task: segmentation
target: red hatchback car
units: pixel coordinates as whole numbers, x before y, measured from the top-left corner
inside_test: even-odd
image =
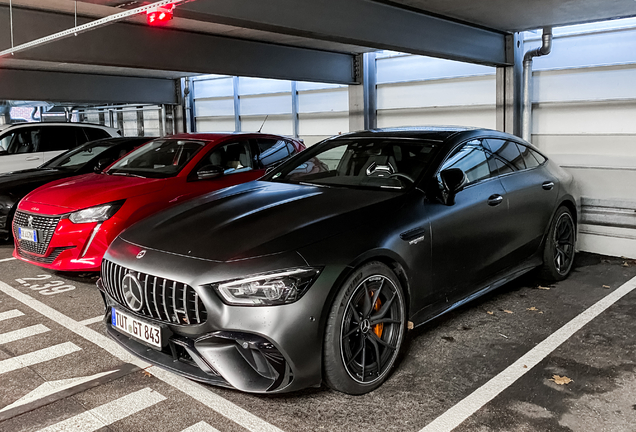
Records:
[[[90,174],[49,183],[33,191],[19,203],[14,219],[13,230],[15,242],[14,257],[39,266],[58,271],[99,271],[103,255],[110,244],[122,230],[151,214],[188,199],[227,187],[254,180],[262,176],[267,168],[274,166],[306,148],[301,142],[285,137],[255,133],[219,134],[185,134],[156,139],[130,153],[99,174]]]

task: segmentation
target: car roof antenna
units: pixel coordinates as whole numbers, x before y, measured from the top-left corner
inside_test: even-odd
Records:
[[[267,115],[264,120],[261,126],[258,131],[259,134],[261,132],[264,125],[267,120],[269,115]]]

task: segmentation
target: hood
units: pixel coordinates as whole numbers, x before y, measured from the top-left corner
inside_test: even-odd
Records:
[[[41,185],[57,180],[70,177],[76,174],[73,171],[56,169],[54,168],[45,168],[37,169],[31,169],[0,174],[0,193],[5,192],[12,192],[17,189],[20,189],[24,187],[30,187],[33,189]]]
[[[90,173],[68,179],[60,180],[44,185],[26,196],[24,200],[30,203],[54,206],[69,210],[77,210],[114,201],[125,199],[154,192],[163,188],[167,179],[155,179]]]
[[[256,181],[224,189],[162,212],[136,224],[121,234],[122,239],[139,246],[175,254],[214,261],[229,261],[266,255],[293,250],[348,230],[358,229],[364,224],[371,223],[396,209],[405,194],[378,190],[360,190],[340,188],[331,188]]]

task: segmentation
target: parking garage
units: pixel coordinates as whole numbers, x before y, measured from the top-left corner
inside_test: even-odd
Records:
[[[436,125],[456,125],[496,130],[522,137],[574,177],[580,191],[576,256],[568,279],[547,284],[531,272],[406,333],[401,354],[383,386],[362,396],[347,395],[323,385],[281,395],[261,395],[201,384],[151,364],[125,350],[108,335],[97,272],[61,272],[43,269],[15,258],[12,238],[0,242],[0,430],[52,430],[303,431],[307,430],[484,431],[632,431],[636,422],[636,378],[633,352],[636,275],[635,114],[636,38],[636,2],[626,0],[604,5],[589,1],[574,5],[549,0],[514,4],[489,1],[476,6],[463,1],[359,1],[290,2],[286,0],[145,2],[113,0],[54,1],[0,0],[0,126],[74,123],[99,126],[125,137],[167,138],[180,133],[262,132],[301,140],[309,148],[325,139],[361,130]]]

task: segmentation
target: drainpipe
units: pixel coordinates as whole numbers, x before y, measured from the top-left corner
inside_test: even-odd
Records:
[[[543,29],[542,40],[542,46],[538,48],[526,51],[523,62],[523,96],[522,119],[522,138],[529,142],[531,138],[532,124],[532,70],[533,58],[546,55],[551,52],[552,44],[552,27],[547,27]]]

